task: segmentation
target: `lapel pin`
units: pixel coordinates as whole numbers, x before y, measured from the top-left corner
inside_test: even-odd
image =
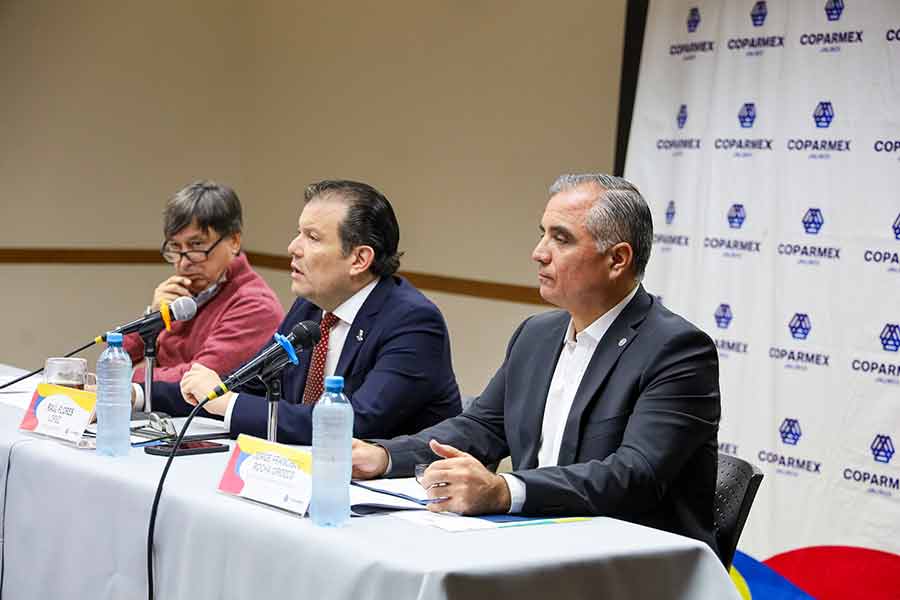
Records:
[[[364,338],[364,333],[363,329],[360,329],[357,334],[356,339],[358,342],[362,342]]]
[[[627,343],[627,339],[625,338],[621,338],[618,343],[618,346],[621,347],[623,346]]]

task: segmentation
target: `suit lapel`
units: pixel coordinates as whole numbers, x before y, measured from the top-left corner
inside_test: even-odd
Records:
[[[569,322],[568,313],[561,313],[562,318],[548,329],[545,344],[541,344],[534,352],[529,363],[531,373],[528,386],[530,399],[525,403],[521,419],[523,431],[530,433],[522,438],[530,440],[524,450],[522,462],[516,467],[525,469],[536,468],[541,439],[543,418],[550,385],[563,345],[563,341]]]
[[[650,298],[641,285],[636,295],[603,336],[598,345],[576,392],[565,426],[557,464],[562,465],[571,464],[575,459],[580,440],[580,425],[585,411],[609,375],[614,366],[637,333],[637,328],[645,317],[650,307]]]
[[[312,348],[304,350],[298,354],[298,365],[287,368],[282,374],[283,397],[291,403],[300,403],[302,399],[312,354]],[[287,334],[297,323],[306,320],[312,320],[318,324],[321,320],[322,312],[318,307],[304,300],[297,300],[304,304],[297,306],[296,313],[293,307],[284,322],[285,326],[283,334]]]
[[[349,369],[357,355],[361,346],[375,323],[375,319],[388,297],[396,285],[392,277],[386,277],[381,279],[360,308],[349,330],[335,371],[335,375],[347,376]]]

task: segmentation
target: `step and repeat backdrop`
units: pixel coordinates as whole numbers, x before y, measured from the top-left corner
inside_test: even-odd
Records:
[[[764,563],[806,591],[837,573],[866,574],[877,563],[883,583],[900,596],[900,447],[900,0],[651,0],[625,174],[644,192],[653,212],[656,238],[644,285],[666,305],[707,331],[719,349],[723,410],[719,449],[757,464],[766,475],[740,543],[741,559]],[[880,582],[854,582],[886,590]]]

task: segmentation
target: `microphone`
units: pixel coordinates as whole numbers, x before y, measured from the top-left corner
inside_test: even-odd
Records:
[[[276,361],[281,363],[276,367],[283,368],[290,362],[296,363],[296,356],[295,351],[313,347],[319,342],[321,335],[319,323],[310,320],[297,323],[286,337],[275,333],[275,341],[263,350],[255,357],[232,373],[206,397],[210,401],[223,395],[231,389],[243,384],[259,375]]]
[[[160,310],[118,327],[111,331],[127,334],[135,332],[143,333],[152,333],[156,328],[160,330],[164,327],[170,330],[172,321],[186,321],[191,319],[195,316],[197,309],[196,302],[191,297],[180,297],[170,304],[162,302]],[[62,356],[70,357],[96,344],[105,342],[108,334],[104,334]],[[1,390],[42,372],[45,368],[42,367],[6,382],[0,385]]]
[[[164,328],[170,330],[172,321],[189,321],[196,315],[197,305],[193,298],[185,296],[176,299],[171,304],[164,302],[160,304],[160,310],[120,326],[111,331],[125,335],[136,332],[145,333]],[[106,333],[95,338],[95,343],[106,342]]]

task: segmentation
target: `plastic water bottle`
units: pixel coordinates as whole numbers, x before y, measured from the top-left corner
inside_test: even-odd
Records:
[[[128,454],[130,449],[131,379],[132,361],[122,347],[122,333],[109,332],[106,337],[108,346],[101,354],[97,363],[97,428],[96,449],[98,454],[109,456],[123,456]]]
[[[341,526],[350,520],[349,490],[352,466],[351,451],[354,415],[352,407],[343,392],[343,377],[334,376],[325,378],[325,390],[313,409],[312,450],[313,459],[312,472],[312,493],[310,507],[310,515],[314,524],[321,526]]]

